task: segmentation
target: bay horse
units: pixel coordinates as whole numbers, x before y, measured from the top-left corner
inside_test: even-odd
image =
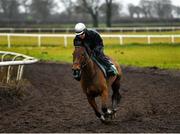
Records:
[[[118,75],[109,77],[110,78],[106,79],[103,73],[96,63],[92,60],[91,55],[88,55],[87,51],[86,51],[85,47],[81,46],[76,46],[73,53],[73,62],[72,69],[74,78],[79,80],[84,93],[86,94],[89,104],[91,105],[97,117],[103,122],[105,122],[107,118],[111,117],[115,114],[117,106],[120,102],[121,96],[119,92],[120,84],[120,79],[122,75],[122,72],[120,67],[117,62],[116,62],[112,60],[113,65],[114,64],[118,71]],[[109,95],[109,88],[111,87],[113,92],[111,97],[112,101],[112,109],[107,108],[107,104]],[[100,96],[101,98],[101,111],[102,109],[103,114],[99,111],[95,98],[97,97]]]

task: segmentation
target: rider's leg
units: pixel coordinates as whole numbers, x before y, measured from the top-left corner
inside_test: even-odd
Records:
[[[99,57],[102,61],[106,67],[107,69],[107,75],[110,76],[112,75],[113,76],[118,74],[118,72],[115,66],[110,60],[107,56],[104,55],[104,53],[101,53],[101,55]]]
[[[107,71],[107,75],[109,76],[113,75],[113,76],[117,74],[118,74],[118,72],[116,68],[107,56],[106,57],[103,51],[103,47],[100,46],[96,48],[94,52],[95,52],[95,56],[100,63],[104,65],[105,65]]]

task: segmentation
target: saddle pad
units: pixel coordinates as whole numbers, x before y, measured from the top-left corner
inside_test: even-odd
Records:
[[[92,57],[92,59],[99,67],[103,73],[105,77],[106,79],[107,77],[106,69],[99,63],[95,57]]]

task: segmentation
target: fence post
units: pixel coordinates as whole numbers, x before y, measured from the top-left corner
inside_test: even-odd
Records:
[[[64,35],[64,47],[67,47],[67,37],[68,36]]]
[[[151,42],[151,37],[149,36],[147,36],[148,40],[148,44],[152,43]]]
[[[10,34],[8,34],[7,37],[8,44],[8,48],[12,47],[11,46],[10,38]]]
[[[119,41],[120,45],[123,45],[123,37],[121,36],[119,36]]]
[[[171,43],[175,43],[175,38],[173,34],[171,37]]]
[[[38,47],[41,47],[41,35],[38,35]]]

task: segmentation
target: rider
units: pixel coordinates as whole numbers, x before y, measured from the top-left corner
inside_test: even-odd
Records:
[[[99,61],[106,67],[107,76],[113,76],[117,74],[117,70],[116,68],[108,58],[104,55],[103,48],[104,47],[102,38],[100,36],[96,31],[87,29],[85,25],[86,24],[81,23],[77,23],[75,26],[75,31],[76,37],[74,39],[74,46],[84,46],[89,54],[93,53],[94,55],[97,59]]]

